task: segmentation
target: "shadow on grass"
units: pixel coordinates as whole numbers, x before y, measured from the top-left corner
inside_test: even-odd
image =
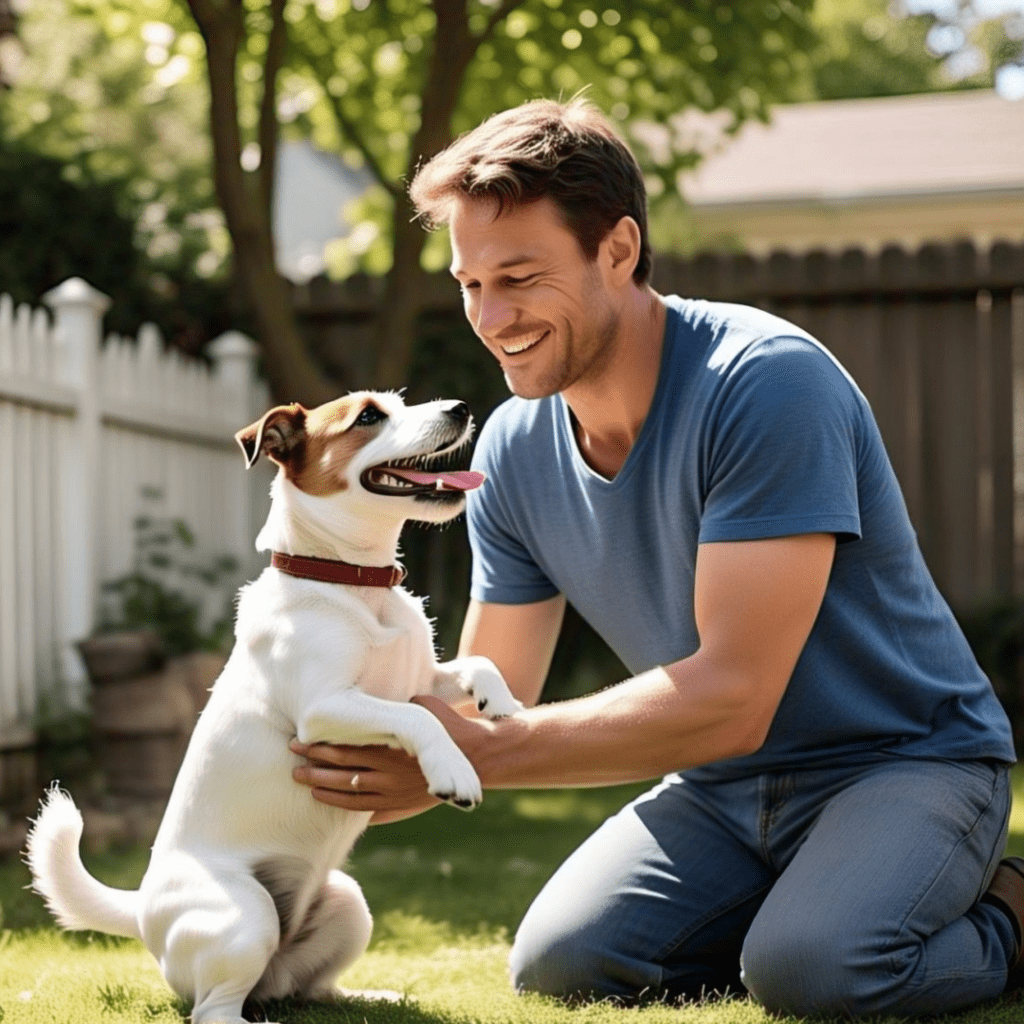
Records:
[[[288,1024],[472,1024],[471,1019],[461,1013],[425,1009],[413,1001],[405,1000],[397,1003],[379,1000],[359,999],[341,999],[330,1003],[315,1003],[296,1000],[275,1000],[260,1004],[247,1004],[244,1012],[247,1019],[255,1022],[287,1020]]]

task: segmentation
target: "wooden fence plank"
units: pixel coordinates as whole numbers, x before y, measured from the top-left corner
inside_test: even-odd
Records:
[[[992,565],[991,594],[1005,596],[1013,592],[1014,445],[1013,440],[1013,357],[1012,312],[1010,296],[990,295],[989,329],[990,333],[991,377],[990,397],[991,405],[990,423],[992,479]]]

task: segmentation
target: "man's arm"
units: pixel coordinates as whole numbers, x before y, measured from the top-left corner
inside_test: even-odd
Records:
[[[478,728],[453,735],[477,769],[485,788],[613,784],[644,779],[753,752],[762,745],[819,610],[831,570],[836,541],[832,535],[809,535],[771,540],[706,544],[699,549],[695,581],[695,615],[701,646],[695,654],[667,666],[656,668],[596,694],[536,708],[509,721],[489,723],[491,735]]]
[[[506,605],[471,601],[464,620],[458,655],[484,655],[494,662],[514,695],[530,708],[539,700],[555,649],[566,606],[564,595],[558,595],[552,599],[521,605]]]
[[[665,773],[754,752],[762,743],[821,606],[835,553],[834,536],[817,534],[767,540],[705,544],[699,549],[695,582],[695,614],[701,645],[697,653],[663,668],[657,668],[593,695],[529,709],[511,719],[495,721],[463,718],[433,698],[416,698],[436,714],[476,767],[485,788],[546,787],[614,784],[657,777]],[[352,793],[348,771],[328,768],[302,768],[297,778],[315,787],[316,798],[345,808],[384,811],[410,805],[412,793],[422,787],[415,761],[400,751],[374,751],[373,767],[380,783],[373,794]],[[529,636],[509,636],[503,643],[529,646]],[[325,751],[324,762],[342,765]]]

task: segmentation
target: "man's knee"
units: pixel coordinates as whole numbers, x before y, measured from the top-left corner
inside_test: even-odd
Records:
[[[880,994],[876,983],[883,972],[881,955],[873,966],[868,962],[872,957],[857,954],[836,933],[820,934],[812,927],[795,925],[782,929],[763,929],[755,922],[744,944],[741,960],[741,976],[744,986],[769,1012],[800,1017],[823,1015],[859,1016],[876,1011],[872,1005]]]
[[[509,959],[511,981],[516,992],[549,995],[565,1000],[587,998],[602,994],[602,968],[600,952],[592,949],[581,935],[540,935],[519,929]]]

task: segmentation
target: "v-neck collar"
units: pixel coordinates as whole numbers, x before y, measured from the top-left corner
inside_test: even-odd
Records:
[[[579,477],[597,487],[612,488],[619,486],[631,475],[654,431],[667,386],[670,349],[676,334],[678,311],[666,303],[666,313],[656,387],[639,433],[619,471],[611,478],[605,477],[588,463],[581,452],[575,433],[571,409],[561,393],[555,395],[560,411],[560,421],[565,441],[571,451],[573,464]]]

